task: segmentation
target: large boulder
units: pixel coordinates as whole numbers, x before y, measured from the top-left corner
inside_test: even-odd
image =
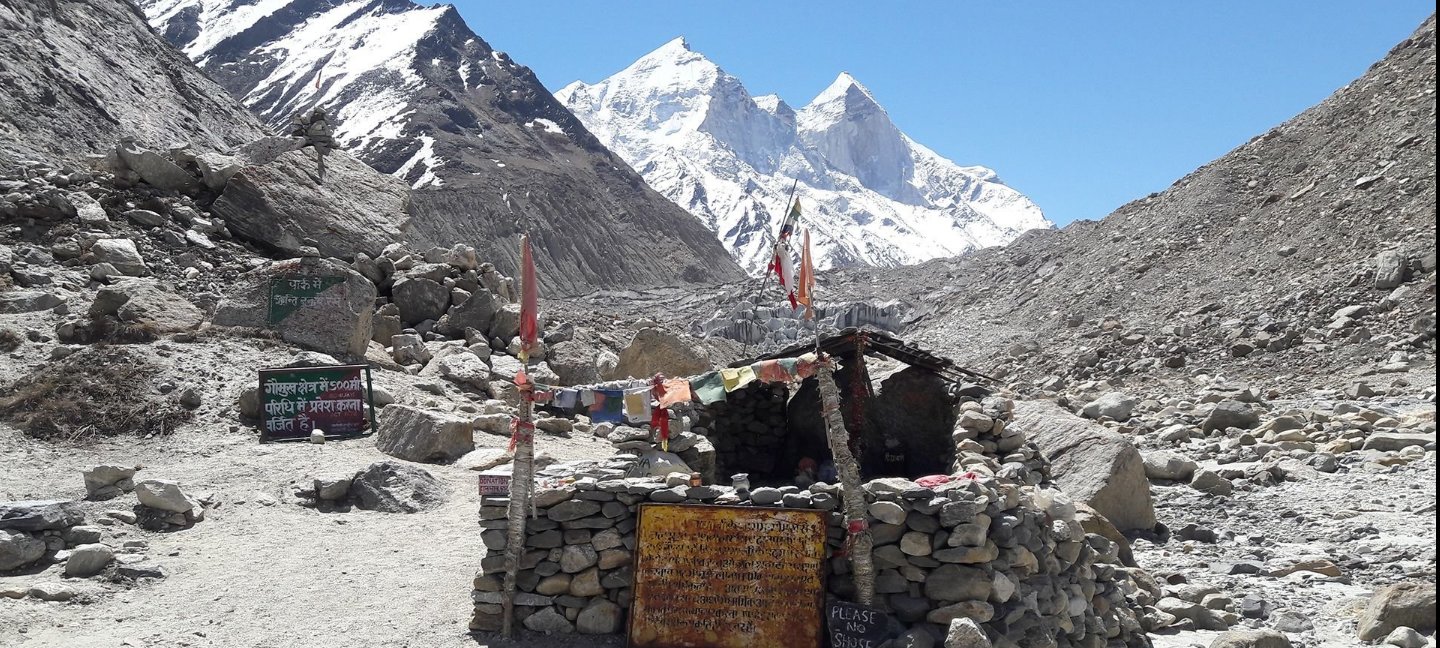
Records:
[[[567,386],[574,385],[593,384],[601,381],[601,373],[599,363],[599,351],[595,348],[576,341],[566,341],[551,345],[547,348],[546,362],[559,378],[559,384]]]
[[[380,412],[376,437],[376,447],[384,453],[405,460],[417,462],[442,462],[457,459],[474,449],[472,423],[468,420],[451,417],[441,413],[409,406],[396,404],[387,406]]]
[[[399,309],[402,322],[407,326],[412,326],[426,320],[437,320],[446,313],[450,300],[450,291],[438,282],[422,277],[405,277],[395,282],[392,289],[392,299]]]
[[[47,549],[45,541],[23,532],[7,529],[0,529],[0,572],[11,570],[34,562],[40,559],[45,555]]]
[[[1108,519],[1120,530],[1152,529],[1156,521],[1143,459],[1137,449],[1124,437],[1100,425],[1074,415],[1050,401],[1017,401],[1011,426],[1024,431],[1050,461],[1053,478],[1064,491],[1077,500],[1085,502]]]
[[[191,192],[199,187],[199,180],[157,152],[143,149],[128,144],[118,148],[117,153],[126,166],[137,173],[145,182],[158,188],[186,192]]]
[[[91,317],[113,316],[123,322],[143,326],[158,333],[171,333],[197,328],[203,321],[204,313],[183,296],[177,293],[168,284],[136,279],[127,279],[100,288],[89,310]]]
[[[237,280],[216,309],[213,321],[215,325],[274,329],[286,341],[328,354],[356,357],[365,355],[372,333],[371,326],[376,289],[372,283],[346,265],[323,259],[308,257],[278,262],[249,272]]]
[[[518,335],[520,320],[520,304],[506,304],[500,305],[494,312],[488,328],[489,337],[507,341]]]
[[[483,288],[473,293],[461,303],[451,306],[446,314],[437,323],[437,330],[444,335],[454,338],[464,335],[466,329],[474,329],[488,335],[495,314],[500,305],[493,294]]]
[[[1210,648],[1291,648],[1292,644],[1285,634],[1274,630],[1266,629],[1258,630],[1233,630],[1222,633],[1211,643]]]
[[[63,529],[83,523],[84,515],[73,501],[53,500],[31,500],[0,503],[0,529],[7,529],[19,531],[42,531]]]
[[[1202,430],[1208,432],[1214,430],[1223,430],[1231,428],[1252,429],[1258,426],[1260,421],[1260,414],[1248,404],[1233,400],[1225,400],[1215,404],[1208,416],[1201,423]]]
[[[127,276],[143,276],[149,274],[149,269],[133,241],[126,238],[109,238],[97,240],[93,243],[90,249],[97,263],[108,263],[120,273]]]
[[[1357,626],[1358,638],[1364,641],[1381,640],[1398,627],[1409,627],[1421,632],[1434,632],[1436,625],[1436,587],[1435,583],[1403,582],[1379,588],[1369,600],[1367,607],[1361,612]]]
[[[637,332],[629,344],[620,352],[618,364],[602,377],[607,380],[625,378],[647,378],[659,373],[669,376],[687,376],[700,374],[710,370],[714,363],[692,338],[656,328],[644,328]]]
[[[1083,407],[1081,412],[1084,417],[1095,419],[1105,417],[1117,421],[1127,421],[1132,415],[1134,409],[1139,401],[1135,398],[1119,392],[1108,392],[1095,399]]]
[[[437,508],[445,503],[447,496],[444,486],[424,469],[391,461],[383,461],[372,464],[353,478],[350,485],[350,494],[359,508],[390,513],[413,513]]]
[[[224,219],[232,231],[245,239],[295,255],[311,244],[326,256],[350,259],[359,251],[377,257],[386,245],[403,238],[402,231],[407,221],[409,187],[392,176],[381,174],[343,151],[333,151],[319,157],[313,148],[284,152],[267,164],[247,167],[232,176],[220,198],[212,205],[212,215]]]

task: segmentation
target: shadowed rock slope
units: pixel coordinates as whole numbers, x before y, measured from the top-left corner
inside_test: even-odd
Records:
[[[187,142],[200,150],[225,150],[261,135],[258,123],[249,113],[149,28],[138,8],[124,0],[0,0],[0,137],[0,163],[8,166],[20,160],[72,160],[85,155],[113,151],[117,140],[128,135],[146,147],[159,148]]]

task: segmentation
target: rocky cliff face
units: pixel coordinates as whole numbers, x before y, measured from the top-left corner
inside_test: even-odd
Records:
[[[112,151],[121,137],[132,137],[144,146],[157,147],[188,143],[201,150],[226,150],[261,134],[257,120],[150,29],[135,6],[124,0],[0,0],[0,116],[0,164],[8,166],[20,160],[59,160]]]
[[[868,90],[846,72],[798,112],[775,95],[755,97],[734,77],[677,38],[612,76],[591,86],[577,81],[556,94],[600,139],[632,164],[660,192],[707,224],[745,267],[755,273],[764,269],[792,186],[804,206],[803,224],[810,227],[820,268],[903,265],[1005,243],[1029,229],[1052,227],[1035,204],[983,167],[961,167],[918,144],[901,132]]]
[[[397,176],[419,191],[412,203],[415,236],[445,244],[464,241],[503,266],[516,255],[519,231],[529,228],[537,242],[537,260],[548,291],[575,292],[589,287],[729,280],[742,274],[720,244],[700,223],[650,189],[624,161],[610,153],[527,69],[491,47],[467,27],[453,6],[422,7],[405,0],[281,0],[268,2],[177,0],[143,0],[141,4],[154,26],[273,129],[286,129],[293,116],[320,107],[327,110],[339,145],[382,172]]]

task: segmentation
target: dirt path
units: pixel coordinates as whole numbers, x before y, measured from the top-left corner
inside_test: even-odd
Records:
[[[451,500],[440,509],[413,515],[368,512],[322,513],[287,502],[288,482],[310,475],[352,472],[385,458],[365,439],[324,444],[255,444],[249,433],[194,429],[161,441],[110,440],[90,449],[63,448],[21,437],[13,428],[0,427],[0,463],[6,466],[0,499],[83,498],[80,470],[98,462],[144,463],[143,476],[176,479],[193,493],[213,492],[218,505],[194,528],[170,533],[148,532],[132,526],[111,527],[119,540],[148,540],[148,560],[162,564],[170,576],[129,589],[92,580],[64,579],[55,567],[34,575],[0,577],[0,586],[65,581],[83,594],[66,604],[0,598],[0,645],[25,647],[156,646],[354,647],[485,646],[492,640],[468,635],[470,581],[485,551],[476,528],[478,497],[472,492],[472,472],[456,466],[424,466],[451,488]],[[577,439],[548,445],[550,452],[572,459],[591,445]],[[107,509],[125,509],[134,503],[133,494],[110,502],[84,504],[92,520]],[[618,641],[579,639],[566,645],[609,646]],[[562,645],[546,637],[516,645]]]

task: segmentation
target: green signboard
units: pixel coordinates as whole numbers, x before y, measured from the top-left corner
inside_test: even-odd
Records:
[[[326,437],[343,437],[359,435],[373,425],[373,400],[371,396],[369,367],[364,365],[263,369],[259,373],[259,392],[261,404],[261,440],[308,439],[314,429],[322,429]]]
[[[271,278],[267,320],[271,326],[278,324],[295,312],[303,308],[313,308],[326,310],[344,307],[346,301],[342,291],[331,291],[330,289],[345,282],[345,278],[334,276],[316,276],[293,275]]]

